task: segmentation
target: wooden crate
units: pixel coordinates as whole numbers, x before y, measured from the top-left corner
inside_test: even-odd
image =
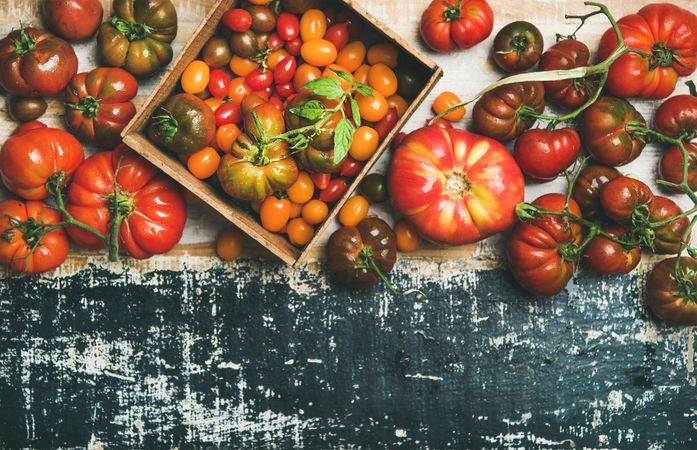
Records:
[[[122,136],[125,143],[221,214],[227,219],[286,263],[298,267],[334,219],[340,208],[353,193],[369,170],[389,146],[391,140],[397,134],[434,87],[443,74],[442,69],[402,39],[352,0],[333,0],[332,2],[351,10],[368,25],[400,49],[400,64],[410,63],[424,73],[424,86],[420,94],[412,101],[407,111],[349,187],[346,193],[333,207],[327,219],[316,231],[311,241],[302,249],[296,248],[284,236],[265,230],[254,215],[237,205],[226,193],[195,177],[184,167],[174,153],[160,148],[150,141],[147,135],[147,124],[155,109],[178,90],[181,75],[190,62],[196,59],[205,44],[216,32],[223,13],[237,4],[237,0],[219,0],[203,20],[183,49],[168,68],[157,86],[129,125],[124,129]]]

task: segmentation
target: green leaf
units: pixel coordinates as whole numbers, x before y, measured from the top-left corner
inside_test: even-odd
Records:
[[[291,108],[290,112],[295,115],[308,120],[315,121],[320,119],[326,111],[325,107],[320,101],[316,100],[311,100],[297,107]]]
[[[355,82],[356,88],[356,90],[362,95],[366,97],[373,97],[373,89],[369,86],[359,82]]]
[[[354,122],[356,124],[356,128],[361,126],[361,122],[360,109],[357,101],[353,98],[351,98],[351,103],[352,115]]]
[[[348,153],[353,140],[355,129],[354,125],[347,119],[343,118],[338,124],[335,130],[334,137],[334,164],[339,164]]]
[[[304,88],[320,96],[322,96],[328,99],[337,99],[342,97],[344,93],[339,81],[333,78],[326,77],[313,80],[307,83]]]
[[[350,83],[353,83],[353,78],[349,73],[339,70],[332,68],[330,68],[331,71],[344,80]]]

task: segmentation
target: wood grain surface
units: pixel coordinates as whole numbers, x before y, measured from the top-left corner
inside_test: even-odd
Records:
[[[126,258],[113,265],[97,253],[75,252],[63,267],[43,277],[3,276],[0,280],[0,448],[30,447],[153,448],[589,448],[697,449],[697,395],[693,328],[671,328],[659,322],[644,308],[643,286],[653,258],[647,258],[639,271],[627,277],[602,277],[582,272],[566,291],[551,300],[525,295],[502,266],[501,237],[470,246],[448,249],[426,247],[414,255],[401,257],[391,277],[404,288],[421,287],[431,299],[394,298],[382,286],[366,292],[352,292],[328,280],[319,249],[295,272],[251,244],[244,260],[225,264],[213,257],[210,243],[226,221],[205,207],[193,207],[183,243],[168,255],[141,262]],[[539,25],[548,43],[576,26],[562,16],[587,11],[580,0],[491,0],[496,16],[495,32],[511,20],[527,19]],[[500,76],[488,58],[491,39],[464,53],[431,56],[446,70],[436,91],[451,90],[467,98]],[[417,36],[417,21],[429,0],[354,0],[425,52]],[[39,24],[38,0],[0,0],[0,35],[19,25]],[[178,51],[214,1],[176,0],[181,23],[175,47]],[[649,145],[640,158],[622,170],[653,180],[660,148]],[[578,35],[594,49],[607,24],[597,16]],[[95,44],[78,44],[81,72],[96,66]],[[649,0],[614,0],[609,4],[617,16],[636,10]],[[526,188],[529,201],[542,193],[563,190],[562,181]],[[431,116],[429,98],[406,127],[413,130]],[[62,109],[58,99],[51,99],[47,122],[60,126]],[[0,141],[15,126],[0,110]],[[650,121],[657,105],[652,102],[633,102]],[[141,85],[140,104],[157,81],[156,77]],[[393,222],[389,207],[379,206],[373,211]],[[673,0],[677,4],[697,11],[695,0]],[[376,170],[384,170],[387,160],[382,158]]]

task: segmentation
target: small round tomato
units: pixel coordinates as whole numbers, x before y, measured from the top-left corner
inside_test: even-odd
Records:
[[[408,102],[401,96],[397,94],[389,97],[387,100],[389,108],[394,108],[397,112],[398,118],[403,117],[409,107]]]
[[[343,72],[347,74],[351,74],[345,67],[335,64],[330,64],[323,70],[322,75],[323,78],[332,78],[336,80],[340,83],[342,89],[345,90],[349,89],[351,87],[351,83],[339,76],[336,72]]]
[[[42,98],[36,98],[20,97],[9,95],[7,102],[7,108],[8,114],[12,119],[21,123],[35,121],[45,113],[48,107],[47,102]]]
[[[287,230],[288,238],[293,245],[297,247],[301,247],[309,243],[313,236],[314,232],[313,227],[302,218],[294,218],[288,223]]]
[[[371,203],[381,203],[388,200],[387,180],[384,174],[373,173],[368,175],[361,181],[360,188],[361,194],[365,196]]]
[[[250,87],[245,84],[245,79],[241,77],[231,80],[230,87],[228,94],[230,101],[234,102],[241,103],[245,96],[249,95],[253,91]]]
[[[303,42],[310,42],[310,41],[324,38],[327,28],[327,19],[325,13],[318,9],[310,9],[303,14],[300,20],[300,34]]]
[[[285,43],[285,50],[290,54],[294,56],[299,56],[300,54],[300,50],[302,46],[303,42],[299,37]]]
[[[289,98],[296,94],[295,88],[292,82],[282,84],[277,84],[275,88],[277,94],[282,98]]]
[[[220,126],[233,123],[236,124],[240,124],[242,120],[241,108],[240,103],[232,101],[228,101],[219,106],[215,112],[215,116],[216,126],[220,127]]]
[[[368,126],[363,125],[355,131],[352,143],[350,147],[349,154],[352,158],[358,161],[366,161],[371,158],[377,149],[379,144],[379,137],[376,130]]]
[[[533,181],[542,182],[554,180],[575,162],[581,150],[581,141],[577,132],[571,128],[565,128],[556,130],[536,129],[525,131],[515,143],[514,156],[524,174]]]
[[[349,198],[342,207],[339,213],[339,222],[343,225],[349,227],[355,227],[367,216],[369,209],[369,204],[367,199],[360,195],[356,195],[356,196]]]
[[[208,86],[210,78],[210,69],[204,61],[198,60],[194,60],[187,66],[182,75],[181,80],[182,89],[187,93],[196,94],[201,92]]]
[[[275,71],[277,67],[283,60],[291,55],[285,50],[281,49],[282,50],[277,50],[273,52],[268,56],[267,61],[267,67],[273,71]]]
[[[369,122],[378,122],[383,119],[388,112],[389,108],[385,97],[377,91],[373,90],[373,97],[363,96],[362,94],[358,94],[356,98],[359,107],[361,118]]]
[[[276,26],[277,32],[281,39],[285,41],[290,41],[298,37],[300,33],[300,24],[299,20],[296,15],[285,12],[282,12],[278,17]]]
[[[255,94],[250,94],[244,98],[241,104],[241,109],[242,115],[246,117],[248,115],[258,106],[267,102],[265,99]]]
[[[522,72],[534,66],[539,60],[543,52],[544,42],[543,36],[536,26],[526,21],[517,21],[507,25],[499,31],[494,40],[494,60],[501,69],[507,72]]]
[[[351,72],[355,72],[363,63],[365,59],[367,51],[365,45],[360,41],[353,41],[348,44],[342,49],[338,53],[336,60],[336,64],[341,65]]]
[[[333,43],[324,39],[315,39],[304,43],[301,49],[301,57],[308,63],[318,67],[326,66],[333,63],[337,57],[337,50]]]
[[[258,53],[259,45],[256,34],[251,30],[239,33],[236,32],[231,35],[229,39],[229,43],[232,53],[242,58],[252,58]]]
[[[620,225],[626,225],[643,222],[648,218],[649,208],[655,198],[649,186],[642,182],[636,179],[624,176],[619,176],[606,184],[600,194],[600,202],[606,216],[611,220]]]
[[[214,113],[216,112],[219,107],[224,103],[221,99],[215,97],[211,97],[204,100],[204,103],[209,106]]]
[[[439,115],[445,111],[462,103],[461,99],[454,93],[446,90],[436,97],[432,107],[433,111],[436,115]],[[462,107],[443,116],[443,119],[453,122],[457,122],[464,118],[466,111],[466,107]]]
[[[335,178],[330,181],[326,188],[321,191],[319,199],[324,202],[328,204],[332,204],[338,201],[345,193],[348,189],[348,184],[345,178]]]
[[[679,325],[692,326],[697,325],[697,296],[694,291],[694,287],[697,283],[697,259],[681,256],[679,269],[676,275],[676,266],[677,258],[671,258],[663,260],[655,266],[648,279],[646,287],[646,303],[655,315],[672,325]]]
[[[316,67],[309,64],[302,64],[297,68],[295,77],[293,83],[294,88],[297,93],[307,92],[304,86],[311,81],[316,79],[321,78],[321,73],[320,69]]]
[[[230,85],[231,80],[229,75],[223,70],[219,69],[216,69],[210,72],[210,79],[208,85],[208,89],[211,94],[214,97],[221,99],[227,96],[229,91]]]
[[[397,249],[401,252],[412,252],[418,249],[422,245],[423,240],[414,226],[409,222],[405,220],[400,220],[396,225],[394,229],[396,237]]]
[[[360,173],[364,166],[363,162],[359,162],[354,159],[350,157],[347,157],[342,164],[339,171],[339,175],[343,177],[350,178],[356,177]]]
[[[238,258],[241,254],[244,247],[244,237],[236,228],[227,228],[221,232],[216,241],[216,252],[220,258],[226,261],[232,261]]]
[[[368,75],[370,70],[370,66],[366,64],[362,64],[355,72],[354,70],[353,77],[355,82],[366,84],[368,83]]]
[[[661,133],[673,138],[677,138],[686,132],[688,140],[697,137],[697,91],[694,84],[690,84],[691,95],[680,95],[672,97],[664,102],[657,110],[654,119],[654,128]]]
[[[378,91],[385,97],[389,97],[397,93],[398,85],[397,78],[393,70],[389,67],[382,63],[378,63],[371,67],[368,74],[368,83],[373,89]]]
[[[424,84],[425,80],[424,75],[415,68],[410,65],[401,65],[395,70],[398,80],[398,94],[405,98],[412,99],[419,95]]]
[[[626,248],[604,236],[595,236],[583,250],[582,261],[585,266],[595,272],[603,274],[626,274],[631,272],[637,267],[641,260],[641,246],[635,246]],[[603,231],[615,238],[622,239],[629,235],[629,230],[623,228],[615,225],[607,225],[603,227]]]
[[[682,152],[678,146],[672,146],[662,156],[659,167],[659,172],[661,179],[673,183],[678,184],[682,183],[683,175],[684,160]],[[685,143],[685,148],[688,154],[688,184],[691,190],[697,191],[697,143]]]
[[[286,193],[291,201],[298,204],[304,204],[310,201],[314,194],[314,185],[310,175],[306,172],[301,172],[299,175],[297,180],[287,189]]]
[[[301,214],[302,218],[309,224],[313,225],[317,225],[323,222],[328,217],[329,211],[327,204],[320,200],[313,199],[304,205],[303,206]]]
[[[247,11],[240,8],[236,8],[225,12],[222,18],[222,22],[226,27],[235,32],[244,32],[250,29],[252,25],[252,15]]]
[[[311,173],[311,177],[315,186],[320,190],[323,190],[327,188],[331,180],[331,174],[318,172],[319,173]]]
[[[340,24],[335,24],[328,28],[326,33],[325,38],[334,44],[338,51],[344,48],[348,43],[350,38],[348,25],[344,23],[338,23]]]
[[[260,91],[272,86],[274,81],[273,74],[269,69],[258,68],[250,73],[246,78],[245,83],[254,91]]]
[[[229,62],[229,67],[232,72],[239,77],[245,77],[251,73],[259,68],[259,64],[247,58],[243,58],[237,55],[233,55]]]
[[[399,52],[396,46],[388,42],[381,42],[370,47],[367,54],[368,64],[373,65],[381,63],[386,65],[392,69],[396,69],[398,62],[398,56]]]
[[[620,172],[615,168],[596,164],[592,164],[583,168],[578,177],[572,189],[572,197],[578,204],[584,218],[591,220],[598,218],[602,213],[602,208],[600,202],[600,194],[603,188],[612,180],[620,176]]]
[[[381,141],[386,139],[399,120],[399,118],[396,108],[388,108],[388,112],[380,121],[375,124],[375,128]]]
[[[230,153],[232,146],[237,139],[240,135],[241,131],[236,124],[231,123],[218,127],[216,131],[216,143],[218,148],[225,153]]]
[[[290,219],[290,201],[282,195],[275,194],[268,197],[262,202],[260,210],[260,215],[262,226],[269,231],[274,232],[279,232],[285,228]]]
[[[232,57],[232,52],[228,43],[227,39],[220,36],[213,36],[205,45],[201,52],[201,58],[210,68],[220,68],[228,65]]]
[[[297,62],[295,56],[288,56],[281,60],[274,70],[274,80],[276,84],[284,84],[288,83],[292,81],[297,69]]]
[[[362,22],[356,15],[351,12],[347,10],[343,10],[338,13],[336,19],[336,23],[343,23],[347,25],[349,29],[349,33],[350,37],[355,39],[360,36],[363,30]]]
[[[272,9],[264,5],[248,5],[244,8],[252,15],[252,23],[251,30],[259,35],[273,32],[276,27],[276,14]]]
[[[196,177],[200,179],[206,179],[215,174],[221,159],[220,156],[214,148],[210,147],[205,148],[192,154],[188,159],[187,166],[190,172]]]
[[[290,218],[292,219],[300,217],[302,211],[303,205],[297,203],[291,202],[290,209]]]

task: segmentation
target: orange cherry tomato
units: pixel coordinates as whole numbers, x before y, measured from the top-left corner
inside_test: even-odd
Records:
[[[226,153],[230,153],[231,150],[234,143],[240,135],[241,131],[237,125],[232,123],[220,126],[216,131],[216,142],[218,149]]]
[[[381,63],[384,64],[393,69],[397,68],[398,60],[398,48],[394,45],[388,42],[383,42],[373,45],[368,51],[367,56],[368,64],[373,65]]]
[[[408,102],[401,96],[396,94],[387,98],[388,106],[390,108],[394,108],[397,112],[398,117],[401,118],[406,112],[409,106]]]
[[[223,100],[214,97],[210,97],[203,101],[211,108],[212,112],[216,112],[219,107],[223,104]]]
[[[344,67],[336,64],[329,64],[322,73],[322,78],[333,78],[340,82],[342,89],[346,90],[351,87],[351,83],[340,77],[336,74],[333,70],[344,72],[350,75],[351,72]]]
[[[300,31],[302,42],[310,42],[310,41],[324,38],[327,28],[327,18],[323,11],[316,9],[310,9],[303,14],[300,20]]]
[[[448,91],[443,91],[435,100],[432,108],[436,116],[447,110],[457,105],[463,103],[455,93]],[[453,122],[457,122],[464,118],[466,111],[465,107],[462,107],[443,116],[444,119]]]
[[[389,97],[397,93],[398,85],[397,77],[392,69],[383,63],[378,63],[371,67],[368,74],[368,84],[374,89],[381,93],[385,97]]]
[[[217,151],[212,147],[207,147],[195,153],[194,153],[188,158],[187,165],[190,172],[196,177],[200,179],[206,179],[215,174],[220,163],[221,159]]]
[[[419,248],[422,243],[422,239],[413,225],[409,222],[401,219],[396,225],[394,230],[397,238],[397,247],[400,252],[412,252]]]
[[[245,84],[245,78],[239,77],[232,80],[230,86],[228,96],[231,101],[241,104],[241,103],[245,96],[249,95],[252,91],[250,87]]]
[[[368,77],[371,66],[367,65],[368,64],[363,64],[355,71],[353,75],[354,81],[366,84],[368,83]]]
[[[291,202],[290,207],[290,218],[292,219],[297,218],[301,216],[303,205],[297,203]]]
[[[368,126],[363,125],[355,131],[352,143],[348,154],[354,159],[358,161],[365,161],[371,158],[377,149],[379,144],[379,137],[376,130]]]
[[[249,59],[243,58],[236,55],[233,55],[230,61],[229,66],[231,71],[236,75],[240,77],[245,77],[257,69],[260,65]]]
[[[373,96],[369,97],[358,94],[356,98],[359,106],[361,118],[369,122],[378,122],[386,116],[389,109],[388,103],[384,96],[378,90],[373,90]]]
[[[337,57],[337,51],[335,45],[330,41],[323,39],[314,39],[303,44],[301,48],[301,57],[308,63],[318,67],[322,67],[334,63]]]
[[[298,93],[307,92],[307,90],[303,88],[307,83],[315,79],[321,78],[321,73],[320,69],[316,67],[309,64],[301,64],[297,69],[293,82],[295,90]]]
[[[286,191],[289,198],[293,203],[304,204],[310,201],[314,194],[314,184],[310,175],[306,172],[300,172],[300,173],[297,179]]]
[[[308,223],[312,225],[317,225],[325,221],[329,213],[329,209],[327,204],[321,200],[313,199],[304,205],[302,209],[302,218]]]
[[[363,195],[357,195],[356,196],[349,198],[342,207],[339,213],[339,220],[342,225],[349,227],[355,227],[367,216],[369,208],[369,202]]]
[[[286,232],[291,243],[297,247],[301,247],[307,244],[311,240],[314,233],[313,227],[301,218],[294,218],[288,223]]]
[[[337,55],[336,63],[346,68],[351,72],[355,72],[363,63],[365,59],[367,51],[365,45],[360,41],[353,41],[346,45]]]
[[[198,60],[194,60],[187,66],[182,75],[181,80],[181,85],[184,92],[195,94],[203,92],[208,86],[210,79],[210,68],[204,61]]]
[[[244,247],[244,238],[241,232],[234,228],[227,228],[220,233],[216,242],[216,252],[220,258],[226,261],[233,261],[241,255]]]
[[[273,52],[268,56],[267,61],[267,65],[270,70],[275,70],[279,63],[285,58],[291,55],[285,50],[281,49]]]
[[[262,226],[269,231],[274,232],[281,232],[288,223],[290,219],[290,201],[286,198],[279,198],[275,195],[271,195],[262,202],[260,210],[260,215]]]

